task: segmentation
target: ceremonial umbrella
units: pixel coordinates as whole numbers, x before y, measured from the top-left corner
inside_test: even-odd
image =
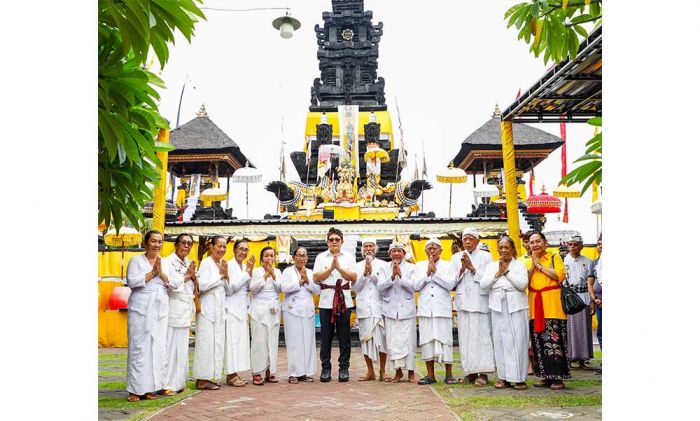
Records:
[[[481,184],[475,188],[473,193],[476,198],[488,198],[500,196],[500,192],[498,188],[494,185],[490,184]],[[484,209],[485,213],[484,216],[486,216],[486,206]]]
[[[596,200],[591,206],[591,212],[594,214],[602,214],[602,200]]]
[[[104,236],[104,241],[106,245],[113,247],[121,247],[121,266],[120,270],[121,278],[124,278],[123,272],[124,260],[124,248],[126,247],[140,244],[142,240],[142,234],[134,228],[122,226],[118,234],[114,228],[111,228]]]
[[[366,151],[364,155],[365,162],[372,161],[378,158],[382,164],[390,161],[389,155],[387,151],[378,147],[374,147],[376,148],[371,148]]]
[[[581,191],[573,187],[565,185],[560,185],[555,188],[553,192],[553,196],[557,197],[566,198],[579,198],[581,195]]]
[[[202,200],[214,202],[218,201],[222,201],[227,198],[228,194],[223,188],[217,187],[213,187],[207,189],[200,193],[200,197]],[[215,221],[215,213],[216,209],[212,202],[213,218]]]
[[[532,213],[559,213],[561,210],[561,200],[546,193],[544,184],[541,189],[541,193],[537,195],[533,195],[528,198],[526,203],[527,205],[527,212]]]
[[[551,224],[547,224],[548,226],[546,230],[543,230],[543,233],[547,239],[549,244],[560,244],[569,240],[573,236],[579,236],[582,234],[580,232],[571,228],[568,223],[561,221],[559,218]]]
[[[246,220],[248,217],[248,183],[256,183],[262,181],[262,174],[255,168],[250,167],[247,161],[245,167],[236,170],[231,178],[232,182],[241,183],[246,183]]]
[[[467,175],[465,171],[460,168],[455,168],[452,161],[447,169],[443,169],[439,171],[436,177],[438,182],[446,183],[450,183],[449,210],[448,217],[451,217],[451,208],[452,188],[452,184],[459,183],[465,183],[467,180]]]

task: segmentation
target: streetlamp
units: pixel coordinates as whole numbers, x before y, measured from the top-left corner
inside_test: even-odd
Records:
[[[301,25],[300,21],[290,16],[288,10],[285,15],[286,16],[279,17],[273,20],[272,24],[274,28],[280,30],[280,36],[285,39],[288,39],[292,37],[294,31],[299,29]]]

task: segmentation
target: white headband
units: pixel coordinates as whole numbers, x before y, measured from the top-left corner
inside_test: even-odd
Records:
[[[378,246],[377,241],[375,238],[364,238],[362,241],[361,245],[368,244],[366,243],[371,243],[375,245],[376,246]]]
[[[463,230],[462,237],[469,235],[474,237],[477,239],[481,238],[480,237],[478,231],[477,231],[473,229],[467,228]]]
[[[426,248],[430,245],[432,244],[442,248],[442,245],[440,241],[436,238],[431,238],[426,242],[425,246]]]
[[[401,243],[397,242],[392,242],[390,246],[389,247],[389,252],[390,252],[394,249],[400,249],[404,251],[405,252],[407,252],[405,245]]]

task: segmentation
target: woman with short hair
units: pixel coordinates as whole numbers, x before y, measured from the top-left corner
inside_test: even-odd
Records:
[[[308,250],[304,247],[298,247],[293,254],[294,264],[283,271],[281,277],[281,289],[285,296],[282,306],[285,327],[284,331],[287,354],[289,383],[296,384],[300,381],[312,382],[316,369],[315,313],[315,307],[312,295],[320,295],[320,285],[313,282],[313,271],[306,267],[308,259]]]
[[[275,376],[277,369],[277,358],[281,307],[279,297],[281,290],[281,272],[274,267],[275,259],[275,250],[268,246],[262,249],[260,254],[261,266],[253,270],[250,282],[250,288],[252,295],[249,311],[251,318],[251,365],[253,376],[253,385],[263,386],[265,381],[271,383],[279,383]],[[264,372],[265,376],[264,381],[262,376]]]
[[[514,241],[506,236],[498,240],[498,247],[499,259],[488,264],[483,275],[479,281],[481,288],[489,292],[489,308],[491,312],[492,332],[494,351],[498,380],[495,384],[495,388],[499,389],[511,387],[513,382],[515,390],[523,390],[527,389],[526,381],[528,372],[528,300],[526,290],[528,283],[527,269],[524,264],[517,260]]]

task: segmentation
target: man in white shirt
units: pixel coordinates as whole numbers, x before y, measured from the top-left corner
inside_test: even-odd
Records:
[[[455,278],[456,285],[455,306],[458,311],[458,332],[460,353],[462,368],[465,375],[465,382],[472,383],[479,388],[488,385],[488,378],[486,373],[492,372],[496,369],[491,327],[490,312],[488,305],[488,292],[480,287],[479,282],[487,265],[493,260],[491,254],[479,249],[479,233],[475,230],[467,228],[462,232],[462,239],[464,250],[454,255],[451,260],[451,271]]]
[[[354,255],[342,250],[343,234],[338,228],[331,228],[327,234],[327,240],[328,250],[321,253],[315,259],[313,270],[313,281],[321,285],[321,291],[319,301],[319,309],[321,325],[321,344],[320,357],[322,365],[321,382],[329,382],[331,378],[331,371],[330,354],[333,335],[337,330],[340,352],[338,360],[339,366],[338,382],[347,382],[349,378],[350,338],[350,315],[353,304],[350,289],[350,282],[356,282],[357,276],[354,270],[355,260]]]
[[[376,380],[373,363],[380,362],[379,380],[384,380],[386,360],[386,343],[383,317],[381,311],[381,299],[377,284],[380,278],[387,276],[386,272],[387,262],[375,258],[377,250],[377,241],[373,238],[365,238],[362,242],[362,248],[365,259],[358,261],[356,265],[357,281],[353,283],[353,288],[356,292],[356,309],[361,347],[367,367],[367,373],[357,380],[361,381]]]
[[[162,269],[169,279],[170,288],[169,293],[169,309],[167,339],[167,346],[168,357],[167,374],[165,378],[163,395],[170,396],[185,389],[187,379],[189,372],[189,336],[191,322],[195,314],[194,294],[197,284],[196,264],[187,257],[193,244],[193,238],[188,234],[179,234],[174,241],[175,251],[167,257],[162,260]]]
[[[387,381],[399,382],[403,376],[402,368],[408,369],[408,381],[412,383],[416,381],[414,372],[416,368],[415,358],[416,354],[416,308],[413,281],[415,274],[415,266],[405,261],[406,249],[403,244],[395,242],[390,245],[389,251],[392,261],[386,275],[378,281],[378,288],[382,295],[382,311],[385,323],[388,360],[388,369],[396,372],[394,378]]]
[[[444,363],[446,371],[445,384],[456,384],[457,380],[452,375],[453,349],[452,320],[452,302],[451,291],[454,287],[456,279],[450,272],[450,262],[440,259],[442,248],[440,241],[434,237],[427,241],[425,248],[428,259],[416,264],[416,275],[414,281],[414,287],[419,293],[417,316],[419,325],[421,352],[428,372],[427,376],[418,381],[418,385],[428,385],[437,382],[434,371],[435,362]]]

